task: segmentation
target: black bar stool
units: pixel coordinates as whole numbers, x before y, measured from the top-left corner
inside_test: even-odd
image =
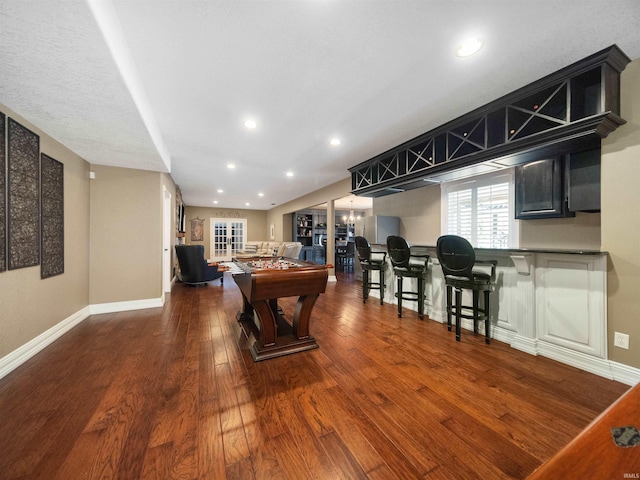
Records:
[[[363,273],[362,285],[363,289],[363,303],[366,303],[370,290],[380,290],[380,304],[383,304],[385,284],[386,252],[373,252],[368,241],[363,236],[356,236],[355,241],[358,257]],[[379,282],[371,282],[370,271],[379,271]]]
[[[398,300],[398,317],[402,318],[402,300],[410,300],[418,302],[418,314],[420,319],[423,319],[424,313],[424,281],[428,272],[428,265],[429,255],[412,255],[410,247],[404,238],[397,236],[389,236],[387,239],[387,248],[397,280],[397,291],[395,295]],[[404,277],[417,278],[417,291],[403,291],[403,281]]]
[[[445,279],[447,304],[447,315],[448,331],[452,329],[451,317],[455,307],[456,325],[456,340],[460,342],[461,324],[461,318],[473,319],[474,325],[474,335],[478,331],[478,321],[483,320],[485,324],[485,343],[490,344],[490,294],[495,283],[495,275],[497,260],[481,261],[475,259],[475,252],[472,246],[465,238],[453,235],[444,235],[437,240],[437,255],[441,265]],[[462,304],[462,289],[472,289],[473,302],[472,306]],[[474,265],[487,265],[491,267],[491,274],[475,270]],[[479,293],[484,291],[484,301],[483,308],[479,307]],[[455,289],[455,305],[452,304],[452,289]]]

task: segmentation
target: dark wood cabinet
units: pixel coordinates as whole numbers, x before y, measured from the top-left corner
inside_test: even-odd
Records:
[[[567,157],[566,168],[568,191],[568,207],[570,211],[600,212],[601,185],[601,150],[599,148],[570,154]]]
[[[554,157],[531,162],[516,167],[515,176],[516,181],[515,190],[515,218],[520,219],[531,219],[554,218],[575,216],[574,212],[569,211],[565,194],[563,168],[564,157]]]

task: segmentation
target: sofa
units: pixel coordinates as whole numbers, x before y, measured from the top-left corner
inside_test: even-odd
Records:
[[[176,245],[175,248],[180,270],[177,278],[182,282],[189,285],[201,285],[220,278],[221,284],[223,283],[223,272],[218,270],[218,266],[210,266],[204,256],[204,245]]]
[[[299,242],[285,242],[263,241],[247,241],[244,246],[244,248],[236,253],[236,258],[245,258],[259,256],[274,256],[294,258],[298,259],[303,245]]]

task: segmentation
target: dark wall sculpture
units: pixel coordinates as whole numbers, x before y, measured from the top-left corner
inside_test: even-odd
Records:
[[[41,258],[41,278],[46,278],[64,273],[64,164],[44,154],[41,154]]]
[[[6,123],[4,114],[0,113],[0,272],[5,271],[6,269],[6,156],[5,127]]]
[[[8,176],[7,181],[8,197],[8,270],[16,269],[40,264],[39,215],[39,136],[10,118],[8,122],[8,144],[7,167]]]
[[[0,272],[32,266],[40,265],[42,279],[64,273],[64,164],[40,152],[40,137],[0,111]]]

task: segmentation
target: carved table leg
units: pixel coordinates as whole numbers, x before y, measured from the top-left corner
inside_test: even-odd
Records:
[[[243,301],[243,307],[242,311],[238,312],[236,319],[240,322],[249,321],[253,324],[254,310],[253,305],[249,302],[244,294],[242,295]]]
[[[272,301],[261,300],[259,301],[255,301],[253,306],[257,313],[260,323],[260,329],[259,342],[262,347],[274,346],[276,342],[276,324],[275,313],[272,308]]]
[[[312,295],[300,296],[297,302],[293,319],[293,333],[294,337],[301,339],[309,337],[309,327],[310,315],[314,305],[319,295],[319,294]]]
[[[254,304],[245,303],[243,312],[238,313],[238,319],[246,337],[253,336],[254,342],[249,349],[255,361],[259,361],[284,355],[318,348],[318,344],[309,333],[309,325],[311,312],[319,294],[300,297],[296,305],[292,325],[288,324],[278,307],[277,299],[254,301]],[[259,323],[259,329],[254,319],[254,311]]]

